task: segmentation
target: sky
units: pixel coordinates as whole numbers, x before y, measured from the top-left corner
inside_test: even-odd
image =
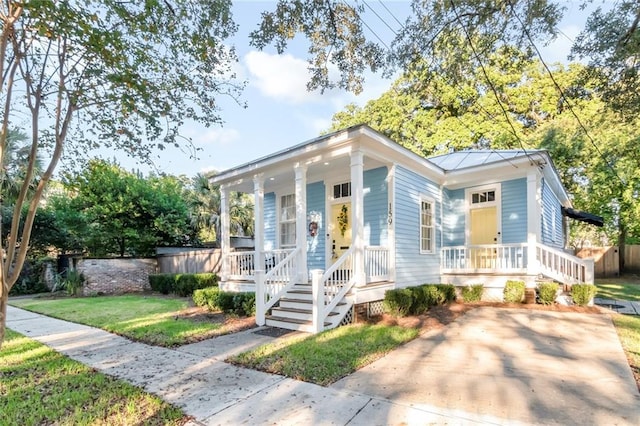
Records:
[[[308,79],[306,47],[302,40],[295,41],[284,55],[278,55],[272,47],[259,51],[249,46],[248,34],[258,26],[261,12],[274,9],[275,1],[233,1],[233,16],[239,28],[233,40],[239,59],[234,68],[239,78],[248,83],[240,98],[246,108],[229,98],[219,98],[224,125],[207,128],[197,124],[186,124],[181,133],[192,140],[193,146],[201,149],[193,156],[192,149],[169,148],[153,156],[154,166],[138,163],[124,154],[104,151],[94,152],[93,156],[117,160],[123,168],[140,170],[145,173],[159,172],[190,177],[215,170],[221,171],[317,137],[331,126],[331,117],[351,102],[361,105],[381,95],[393,82],[378,75],[368,75],[363,92],[358,96],[339,90],[327,91],[323,94],[307,92],[306,85]],[[561,33],[554,43],[545,47],[540,46],[544,60],[549,63],[566,60],[573,40],[584,26],[588,12],[580,10],[581,0],[568,0],[563,3],[567,9],[561,24]],[[386,24],[397,30],[399,26],[395,19],[403,22],[410,13],[410,2],[404,0],[384,1],[384,8],[378,0],[370,0],[365,3],[375,10],[375,15],[369,8],[363,19],[381,38],[391,41],[392,35]]]

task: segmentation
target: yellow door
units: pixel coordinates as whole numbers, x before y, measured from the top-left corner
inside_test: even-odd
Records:
[[[344,252],[350,248],[352,239],[351,222],[351,205],[348,203],[340,203],[331,205],[331,211],[329,227],[329,248],[328,265],[333,264]]]
[[[470,210],[470,244],[474,246],[477,245],[497,244],[497,210],[495,206],[493,207],[479,208]],[[495,250],[492,248],[483,247],[485,248],[472,248],[470,251],[470,259],[473,268],[494,268],[496,259]]]

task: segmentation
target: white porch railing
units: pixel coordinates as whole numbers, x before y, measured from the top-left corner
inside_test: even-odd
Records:
[[[325,320],[337,305],[345,296],[355,283],[354,270],[354,266],[353,245],[325,272],[321,275],[321,271],[313,271],[312,276],[313,316],[313,327],[315,332],[321,332],[324,328]]]
[[[269,259],[273,259],[276,263],[266,271],[256,271],[255,277],[256,293],[256,321],[258,325],[264,325],[267,311],[274,306],[287,291],[292,288],[295,283],[295,278],[297,271],[297,261],[301,248],[293,249],[270,251],[265,252],[265,264],[270,265]],[[267,258],[268,254],[272,257]]]
[[[495,244],[463,246],[443,247],[441,250],[441,271],[444,273],[461,272],[507,272],[511,273],[516,272],[525,272],[527,267],[527,243],[519,244]]]
[[[228,253],[227,258],[222,260],[228,262],[229,275],[228,279],[234,280],[255,281],[255,269],[261,269],[267,272],[283,261],[295,249],[278,249],[276,250],[268,250],[264,252],[265,265],[261,268],[256,268],[255,261],[256,251],[237,251]]]
[[[541,244],[537,244],[536,249],[536,256],[540,266],[541,273],[549,277],[566,284],[594,284],[594,259],[582,259],[559,250]]]
[[[234,252],[229,252],[223,261],[227,262],[229,274],[228,279],[237,280],[254,280],[255,251],[236,251]]]
[[[390,255],[388,247],[378,246],[369,246],[365,248],[365,263],[366,283],[378,282],[383,281],[388,281],[390,278]]]

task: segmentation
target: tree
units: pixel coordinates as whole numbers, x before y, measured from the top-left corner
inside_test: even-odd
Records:
[[[383,40],[375,40],[376,34],[366,28],[365,2],[356,1],[348,3],[340,0],[280,0],[274,11],[263,13],[260,27],[251,34],[252,44],[259,49],[273,43],[280,54],[285,51],[289,41],[301,33],[309,42],[309,63],[312,76],[308,85],[310,89],[339,87],[357,93],[361,92],[364,70],[376,71],[382,69],[389,73],[397,69],[407,70],[426,60],[430,70],[451,79],[464,75],[468,65],[477,55],[486,56],[507,43],[518,47],[530,46],[530,42],[556,35],[556,26],[562,15],[562,7],[550,1],[506,0],[480,0],[412,1],[412,15],[398,29],[396,37],[389,47]],[[338,70],[337,80],[331,79],[330,68]],[[472,50],[470,40],[475,43]]]
[[[3,115],[0,124],[0,158],[4,160],[10,128],[23,127],[29,136],[29,161],[24,171],[24,180],[14,204],[10,229],[2,243],[0,275],[0,346],[4,338],[8,292],[16,281],[25,259],[39,202],[63,151],[69,155],[101,144],[120,149],[144,161],[155,148],[177,143],[178,130],[185,120],[199,121],[208,125],[221,122],[216,97],[222,95],[236,96],[240,87],[233,82],[230,66],[236,59],[234,49],[223,42],[237,30],[230,13],[230,0],[156,0],[125,2],[117,0],[28,0],[22,2],[7,0],[0,3],[0,71]],[[48,158],[41,175],[36,175],[35,160],[40,152]],[[28,205],[26,216],[19,214]],[[31,181],[36,188],[29,192]]]
[[[194,242],[195,231],[190,225],[188,203],[186,199],[186,191],[181,180],[172,176],[153,176],[146,178],[134,173],[125,171],[118,165],[99,160],[92,160],[83,172],[68,181],[67,190],[73,197],[70,207],[76,212],[74,217],[80,217],[86,228],[83,240],[89,253],[95,256],[117,255],[121,257],[127,255],[144,256],[153,255],[156,246],[181,245]],[[65,204],[58,201],[59,206]]]
[[[219,241],[221,208],[220,203],[220,188],[211,184],[209,178],[203,174],[197,174],[192,180],[191,203],[191,222],[193,227],[197,228],[201,241]],[[248,194],[231,192],[229,201],[230,221],[230,230],[232,235],[241,236],[253,235],[254,218],[252,197]]]

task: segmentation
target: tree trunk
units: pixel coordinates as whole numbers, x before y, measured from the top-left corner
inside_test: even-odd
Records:
[[[625,265],[625,251],[627,231],[626,225],[624,223],[621,218],[620,222],[618,238],[619,258],[619,273],[622,274],[624,273]]]
[[[3,291],[0,297],[0,350],[4,341],[6,329],[7,308],[8,300],[8,291],[6,292]]]

